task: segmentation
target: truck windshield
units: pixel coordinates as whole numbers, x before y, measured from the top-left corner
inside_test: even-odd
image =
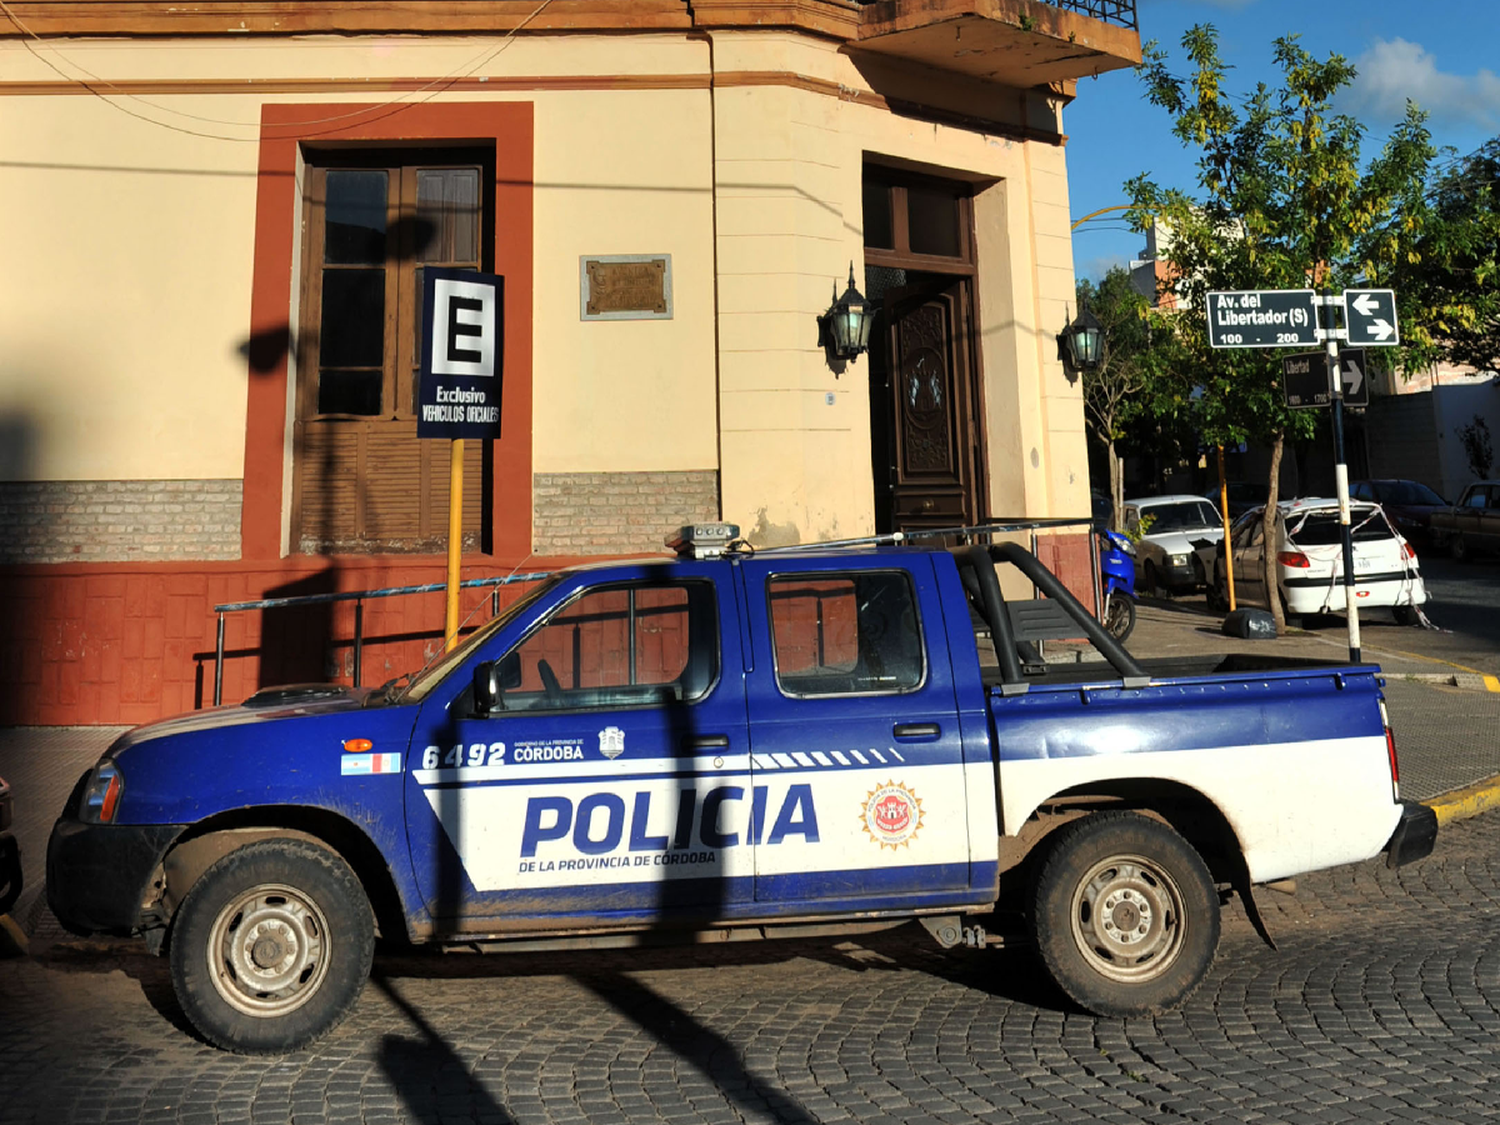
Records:
[[[419,701],[475,650],[509,622],[522,613],[562,580],[562,575],[557,575],[542,581],[473,632],[450,652],[443,654],[432,664],[418,671],[400,697],[404,701],[413,702]]]
[[[1154,520],[1147,534],[1184,531],[1219,526],[1220,521],[1214,508],[1206,502],[1184,502],[1180,503],[1155,505],[1141,511],[1143,515],[1149,514]]]

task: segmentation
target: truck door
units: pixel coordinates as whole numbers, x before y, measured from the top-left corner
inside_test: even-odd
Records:
[[[743,567],[754,670],[748,681],[754,797],[755,900],[762,913],[871,908],[949,901],[969,884],[965,779],[955,693],[932,560],[921,555],[805,560],[790,555],[745,561]]]
[[[723,564],[674,564],[668,577],[589,582],[585,574],[521,637],[482,654],[434,692],[421,709],[411,751],[406,814],[415,874],[439,927],[455,932],[492,932],[501,918],[514,930],[530,919],[700,919],[730,914],[752,897],[752,855],[744,840],[750,784],[741,650],[733,590],[714,581],[714,571],[729,575]],[[492,707],[476,706],[475,667],[495,691]]]

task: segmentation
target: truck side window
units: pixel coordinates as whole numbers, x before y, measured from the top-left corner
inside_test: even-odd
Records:
[[[925,675],[924,649],[914,595],[908,574],[900,571],[842,575],[816,574],[778,575],[767,581],[777,682],[783,693],[794,696],[901,693],[920,687]]]
[[[505,658],[519,663],[520,684],[503,692],[503,710],[568,710],[660,705],[698,700],[707,694],[717,678],[719,665],[718,627],[712,583],[680,582],[668,584],[627,584],[587,590],[556,610]]]

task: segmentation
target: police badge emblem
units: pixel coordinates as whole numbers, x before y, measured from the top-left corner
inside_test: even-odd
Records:
[[[619,757],[624,751],[625,731],[617,726],[609,726],[598,732],[599,751],[605,758],[612,759]]]
[[[881,846],[895,848],[909,845],[922,825],[923,813],[921,803],[914,791],[902,784],[890,780],[869,793],[865,802],[862,819],[864,828],[871,838]]]

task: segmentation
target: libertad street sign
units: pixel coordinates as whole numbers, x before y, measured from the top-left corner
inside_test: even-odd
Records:
[[[1393,346],[1400,343],[1397,322],[1394,291],[1389,289],[1362,290],[1346,289],[1343,293],[1348,343],[1352,346],[1376,345]]]
[[[1217,348],[1266,348],[1314,345],[1320,340],[1314,290],[1215,291],[1207,294],[1209,344]]]
[[[1326,351],[1288,356],[1282,359],[1283,383],[1288,406],[1295,409],[1327,407],[1332,399]],[[1364,351],[1359,349],[1343,350],[1338,357],[1342,392],[1345,406],[1363,407],[1369,404],[1369,382]]]

